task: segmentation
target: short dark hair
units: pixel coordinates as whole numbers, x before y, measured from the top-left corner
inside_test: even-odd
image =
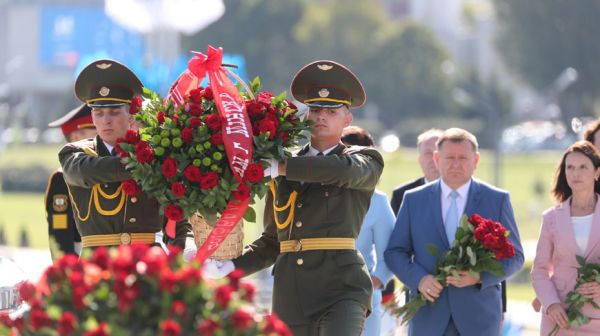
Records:
[[[552,193],[555,198],[558,202],[564,202],[572,195],[572,191],[567,182],[566,175],[566,159],[568,155],[575,152],[583,154],[591,160],[596,170],[600,165],[600,153],[596,147],[590,142],[586,140],[581,140],[571,145],[564,153],[556,170],[553,184]],[[596,193],[600,193],[600,182],[596,180],[594,188]]]
[[[372,147],[374,146],[374,142],[369,132],[362,128],[357,126],[349,126],[343,129],[341,139],[342,143],[349,145],[355,145],[359,146]]]
[[[586,129],[583,135],[583,140],[586,140],[593,144],[594,142],[594,137],[596,133],[600,130],[600,120],[595,120],[597,121],[592,122]]]

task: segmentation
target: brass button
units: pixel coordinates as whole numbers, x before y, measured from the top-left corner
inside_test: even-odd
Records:
[[[108,184],[104,184],[104,188],[108,188]]]
[[[326,198],[327,196],[328,198],[329,194],[326,190],[325,195]]]
[[[297,265],[302,265],[303,264],[303,260],[304,259],[300,258],[298,259],[297,260]]]
[[[138,201],[137,197],[133,196],[133,198],[132,196],[130,200],[132,203],[136,203]]]
[[[127,245],[131,243],[131,234],[129,233],[122,233],[120,236],[120,240],[121,244],[123,244]]]
[[[302,208],[303,204],[302,203],[298,203],[297,206],[297,208]]]
[[[129,219],[130,224],[131,223],[135,223],[136,222],[136,218],[133,218],[133,217]]]
[[[301,225],[303,225],[301,221],[297,221],[295,224],[295,226],[299,228],[303,226]]]

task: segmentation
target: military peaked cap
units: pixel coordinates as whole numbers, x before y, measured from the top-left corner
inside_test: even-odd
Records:
[[[93,62],[86,66],[77,77],[75,84],[75,94],[81,101],[92,107],[117,107],[126,104],[130,104],[133,97],[141,94],[143,85],[136,75],[128,68],[124,65],[116,61],[108,59],[101,59]]]
[[[317,60],[305,66],[297,73],[292,81],[291,88],[292,96],[297,100],[311,107],[316,107],[337,108],[345,105],[349,107],[359,107],[364,104],[366,97],[363,87],[358,78],[347,68],[343,65],[333,61],[325,60]]]

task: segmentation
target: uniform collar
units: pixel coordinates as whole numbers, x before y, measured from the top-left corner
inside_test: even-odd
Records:
[[[307,153],[306,152],[306,156],[317,156],[318,153],[320,153],[320,151],[311,146],[309,146],[309,149]],[[328,155],[328,154],[339,146],[339,144],[337,144],[333,146],[322,151],[323,155]]]

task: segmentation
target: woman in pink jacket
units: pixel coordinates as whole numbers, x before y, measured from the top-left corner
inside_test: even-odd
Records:
[[[600,205],[598,201],[600,190],[600,153],[589,141],[579,141],[569,147],[563,156],[557,169],[552,192],[559,204],[544,213],[541,230],[531,275],[534,289],[542,307],[541,335],[547,335],[557,323],[561,328],[559,335],[598,335],[600,331],[600,312],[587,303],[582,309],[582,313],[590,318],[591,322],[578,328],[566,329],[568,322],[564,301],[568,292],[575,288],[578,264],[575,257],[579,255],[584,257],[588,263],[600,263]],[[580,294],[594,299],[600,305],[600,283],[590,282],[580,286],[578,290]]]

